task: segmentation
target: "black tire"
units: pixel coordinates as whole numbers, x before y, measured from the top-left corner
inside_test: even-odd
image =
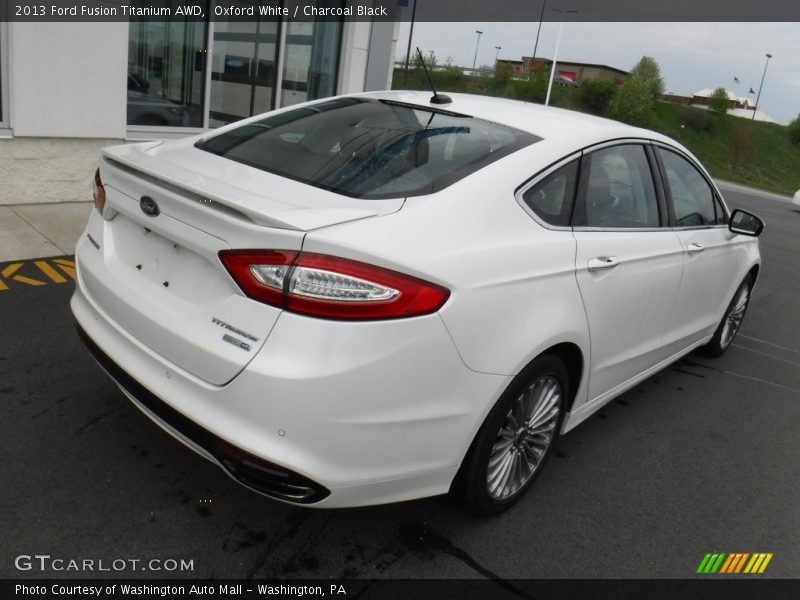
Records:
[[[753,278],[748,274],[737,289],[722,318],[711,340],[704,346],[700,349],[701,353],[708,357],[715,358],[720,356],[726,352],[733,340],[740,327],[748,307],[753,285]],[[735,311],[739,312],[738,323],[736,323],[732,332],[726,330],[726,323],[730,326],[729,321]],[[743,306],[738,307],[742,292],[745,293]]]
[[[538,475],[552,452],[564,418],[566,402],[570,392],[570,383],[564,363],[557,356],[545,355],[534,360],[509,386],[486,417],[471,446],[454,481],[451,492],[475,516],[492,516],[505,511],[522,497]],[[516,489],[504,497],[501,491],[490,493],[489,464],[494,449],[497,463],[513,460],[515,451],[526,460],[524,467],[529,468],[528,460],[531,453],[541,450],[539,444],[543,444],[544,432],[528,436],[521,426],[511,441],[508,436],[513,407],[524,411],[525,401],[520,399],[527,393],[527,401],[532,405],[535,401],[534,389],[540,394],[547,394],[548,386],[558,385],[558,401],[543,413],[550,416],[557,405],[557,413],[547,419],[546,424],[548,431],[552,423],[552,434],[531,473],[520,471],[520,475],[528,478]],[[500,445],[509,444],[508,449],[500,450]],[[505,453],[509,456],[497,459],[500,455]],[[535,405],[530,412],[536,414]],[[545,386],[538,389],[534,385]],[[531,418],[527,424],[535,422]],[[497,472],[498,466],[492,467]]]

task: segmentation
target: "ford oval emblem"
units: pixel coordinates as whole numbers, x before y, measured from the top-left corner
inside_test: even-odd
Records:
[[[157,216],[160,212],[158,205],[151,197],[147,196],[142,196],[140,200],[140,207],[142,211],[147,215],[153,217]]]

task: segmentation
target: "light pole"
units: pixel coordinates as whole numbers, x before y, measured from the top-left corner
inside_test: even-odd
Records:
[[[503,48],[499,46],[495,46],[494,48],[495,48],[497,52],[496,53],[496,62],[497,62],[499,55],[499,51]]]
[[[766,57],[766,61],[764,70],[762,76],[762,78],[757,96],[756,102],[751,120],[754,120],[756,115],[759,103],[761,93],[769,61],[773,56],[767,52]]]
[[[476,30],[477,37],[475,54],[473,62],[473,71],[475,70],[476,66],[478,49],[479,45],[480,37],[483,33],[482,31]]]
[[[568,10],[564,11],[559,9],[551,9],[554,11],[562,13],[562,17],[558,33],[555,50],[552,63],[545,105],[548,106],[550,100],[553,81],[557,66],[557,62],[558,54],[563,27],[566,14],[573,13],[573,14],[579,12],[576,10]]]
[[[411,18],[407,52],[404,71],[404,80],[403,85],[406,86],[407,84],[409,66],[413,33],[415,18],[416,8],[417,4],[417,0],[414,1]]]
[[[545,9],[546,5],[546,0],[543,0],[540,14],[540,18],[538,26],[534,49],[531,64],[532,71],[535,67],[536,52],[537,52],[539,38],[541,30],[542,22]]]

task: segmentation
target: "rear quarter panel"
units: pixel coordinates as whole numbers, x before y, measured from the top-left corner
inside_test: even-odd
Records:
[[[541,142],[493,164],[434,195],[408,198],[402,210],[392,215],[311,231],[306,237],[303,250],[338,255],[394,269],[446,286],[452,294],[440,313],[465,365],[476,372],[515,376],[535,357],[556,343],[571,342],[579,347],[588,365],[588,325],[574,274],[576,245],[572,232],[548,230],[535,222],[517,202],[513,194],[519,185],[543,168],[570,152],[570,148],[536,148]],[[574,404],[582,403],[586,393],[582,382]]]

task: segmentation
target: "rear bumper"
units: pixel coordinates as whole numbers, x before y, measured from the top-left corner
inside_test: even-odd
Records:
[[[311,504],[320,501],[330,495],[330,491],[323,486],[289,470],[254,456],[226,442],[198,425],[154,395],[127,373],[99,348],[80,326],[76,324],[79,337],[97,362],[132,401],[152,419],[184,443],[224,469],[228,474],[242,484],[256,491],[277,499],[302,504]]]
[[[283,313],[261,350],[236,378],[224,386],[214,386],[169,362],[114,323],[84,289],[79,261],[77,288],[70,304],[82,336],[99,363],[143,412],[176,438],[220,466],[241,483],[271,497],[289,502],[329,508],[387,503],[446,493],[482,420],[507,383],[507,377],[475,373],[464,366],[438,315],[381,323],[337,323]]]

